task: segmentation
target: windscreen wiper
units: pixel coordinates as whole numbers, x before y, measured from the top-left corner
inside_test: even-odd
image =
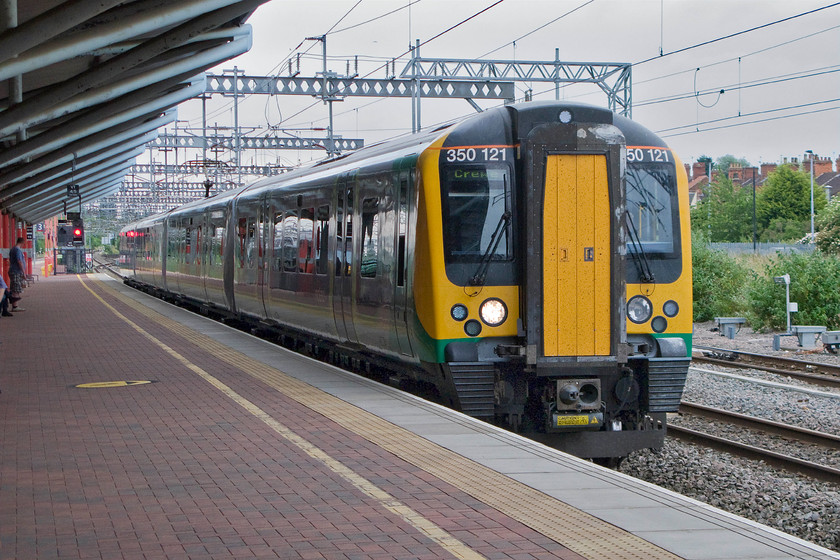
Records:
[[[632,219],[631,214],[627,211],[626,218],[629,225],[628,232],[628,236],[635,247],[637,251],[631,251],[638,270],[640,275],[640,282],[645,283],[653,283],[655,280],[648,257],[640,240],[638,231]]]
[[[502,215],[492,235],[487,248],[483,254],[478,268],[473,276],[469,280],[470,285],[475,286],[480,286],[484,285],[488,268],[492,257],[495,253],[502,239],[502,231],[507,228],[510,223],[511,215],[511,211],[505,211]]]

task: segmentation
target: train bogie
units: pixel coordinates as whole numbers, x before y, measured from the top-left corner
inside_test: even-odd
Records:
[[[124,237],[150,226],[159,245],[158,256],[145,259],[158,275],[137,267],[137,278],[172,294],[277,332],[316,353],[384,368],[388,376],[432,387],[436,397],[468,414],[503,424],[585,457],[612,457],[663,444],[665,413],[676,410],[684,383],[691,340],[691,275],[685,171],[662,141],[639,125],[601,109],[565,103],[530,103],[488,111],[449,128],[374,147],[180,209],[126,229]],[[143,237],[132,258],[146,255]]]

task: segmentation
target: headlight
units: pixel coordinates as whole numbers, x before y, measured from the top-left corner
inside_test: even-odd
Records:
[[[627,305],[627,314],[629,319],[633,322],[639,324],[647,322],[650,318],[652,314],[652,304],[646,297],[638,295],[630,299]]]
[[[480,316],[483,322],[489,326],[493,327],[501,325],[507,319],[507,311],[506,306],[501,300],[494,298],[490,298],[482,303],[479,310]]]
[[[468,311],[467,307],[462,304],[455,304],[451,309],[451,317],[457,321],[462,321],[468,317]]]
[[[674,317],[678,314],[679,310],[679,306],[676,301],[669,300],[664,303],[663,310],[664,314],[668,317]]]

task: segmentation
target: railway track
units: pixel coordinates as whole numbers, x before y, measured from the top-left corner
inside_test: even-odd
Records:
[[[823,481],[840,484],[840,469],[748,444],[682,426],[669,424],[667,434],[677,438],[753,460],[763,461],[768,464],[791,472],[795,472]],[[818,445],[829,450],[840,450],[840,437],[835,435],[802,428],[693,403],[683,401],[680,407],[680,413],[735,425],[783,437],[790,440]]]
[[[776,356],[771,356],[704,346],[695,346],[694,348],[703,352],[703,355],[695,354],[691,357],[693,361],[702,362],[729,368],[752,368],[805,381],[820,386],[827,387],[840,388],[840,366],[829,364]]]

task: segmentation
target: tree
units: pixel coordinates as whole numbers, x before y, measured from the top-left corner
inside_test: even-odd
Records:
[[[787,241],[801,238],[810,231],[810,199],[811,189],[810,176],[787,165],[783,165],[769,175],[764,187],[759,191],[757,202],[757,214],[759,225],[763,231],[768,230],[779,232],[788,237],[781,239],[767,239],[773,241]],[[815,213],[819,212],[826,204],[825,196],[821,189],[815,189],[814,196]],[[805,229],[800,226],[807,223]],[[769,236],[762,234],[763,239]]]
[[[744,158],[737,158],[729,153],[717,159],[715,166],[716,170],[725,175],[727,175],[732,164],[737,164],[743,168],[748,168],[752,165]]]
[[[710,237],[710,241],[717,242],[737,242],[752,239],[752,219],[745,219],[752,214],[752,191],[733,184],[724,174],[717,174],[714,181],[706,187],[705,196],[692,211],[691,216],[692,229]]]

